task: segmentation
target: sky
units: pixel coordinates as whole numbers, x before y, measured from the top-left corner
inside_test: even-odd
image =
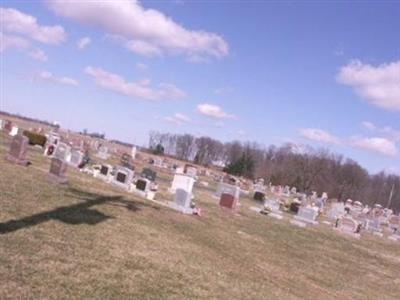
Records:
[[[392,1],[327,2],[307,1],[196,1],[192,0],[138,1],[133,0],[95,1],[44,0],[40,1],[2,1],[0,11],[1,33],[0,37],[1,67],[0,110],[57,122],[63,127],[78,131],[105,132],[107,137],[146,146],[150,130],[208,136],[224,141],[255,141],[266,146],[273,144],[278,146],[290,142],[301,147],[305,145],[327,149],[353,159],[373,173],[383,170],[389,173],[400,173],[400,2]]]

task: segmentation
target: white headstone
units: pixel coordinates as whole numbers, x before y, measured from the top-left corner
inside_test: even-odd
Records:
[[[316,208],[308,207],[300,207],[298,212],[296,216],[293,218],[299,221],[306,222],[311,224],[315,224],[319,223],[316,221],[316,219],[318,215],[318,210],[314,209]]]
[[[19,128],[17,126],[13,126],[11,129],[11,131],[9,133],[10,136],[16,136],[18,134]]]
[[[136,158],[137,148],[136,146],[133,146],[131,150],[131,155],[132,159],[135,159]]]
[[[240,188],[237,186],[226,183],[220,181],[217,187],[217,190],[214,196],[218,198],[218,199],[220,198],[222,194],[226,193],[232,195],[237,201],[239,198],[240,192]]]
[[[119,166],[117,166],[114,171],[114,177],[112,178],[112,182],[113,184],[118,186],[129,190],[133,179],[134,173],[133,171],[127,168]]]
[[[175,174],[174,176],[170,190],[170,192],[175,193],[176,190],[178,189],[182,189],[186,191],[190,194],[192,193],[193,186],[195,181],[194,178],[185,174]]]
[[[54,155],[54,157],[63,161],[67,161],[68,157],[70,156],[71,148],[70,146],[65,143],[59,142],[61,143],[58,143],[56,148],[55,149],[53,157]]]
[[[72,149],[71,154],[69,161],[69,164],[72,166],[77,167],[82,163],[83,157],[83,153],[81,151],[77,150],[73,150]]]

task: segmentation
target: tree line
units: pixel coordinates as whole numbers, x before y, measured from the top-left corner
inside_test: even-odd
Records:
[[[156,153],[169,155],[181,160],[190,161],[203,166],[218,165],[223,165],[226,172],[234,175],[241,176],[251,179],[262,178],[270,184],[296,187],[299,192],[310,193],[314,191],[320,193],[327,192],[330,198],[336,198],[342,201],[349,199],[361,202],[370,206],[378,203],[399,212],[400,208],[400,176],[385,173],[371,174],[355,161],[329,151],[325,149],[315,149],[311,147],[298,147],[292,143],[277,147],[273,145],[266,147],[254,142],[245,142],[235,141],[223,143],[209,137],[196,137],[190,134],[175,134],[152,131],[149,135],[149,149]]]

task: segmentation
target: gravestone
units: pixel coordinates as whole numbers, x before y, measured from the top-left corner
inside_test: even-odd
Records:
[[[222,193],[220,199],[219,205],[222,207],[230,209],[235,209],[236,207],[236,202],[237,202],[235,198],[232,194],[228,193]]]
[[[10,136],[14,136],[18,135],[19,128],[16,126],[12,126],[12,127],[9,133]]]
[[[318,216],[318,212],[316,209],[309,207],[300,207],[298,212],[296,216],[294,218],[295,220],[312,224],[317,224],[319,223],[315,220]]]
[[[65,143],[59,142],[56,148],[55,149],[53,156],[54,157],[64,161],[67,161],[68,157],[70,157],[71,147]]]
[[[264,208],[261,212],[277,219],[281,219],[283,218],[282,213],[280,209],[280,203],[277,201],[270,199],[265,199],[264,204]]]
[[[336,223],[335,228],[340,231],[340,232],[354,237],[359,238],[359,233],[360,227],[358,222],[351,217],[352,216],[347,215],[338,219]]]
[[[142,178],[143,179],[138,179],[136,182],[136,189],[142,192],[148,192],[150,189],[150,181],[148,179]]]
[[[26,136],[22,135],[17,135],[12,139],[10,147],[9,152],[6,156],[6,160],[10,162],[25,166],[29,164],[26,158],[26,154],[29,141],[29,140]]]
[[[227,183],[220,181],[217,187],[217,190],[214,196],[219,199],[220,199],[223,193],[227,193],[233,195],[236,200],[240,199],[239,198],[240,193],[240,189],[238,186]]]
[[[80,165],[82,161],[84,156],[82,152],[78,150],[73,150],[72,149],[71,154],[69,161],[69,164],[74,167],[76,168]]]
[[[388,221],[389,227],[393,232],[400,230],[400,216],[395,215],[391,215]]]
[[[112,176],[111,174],[112,170],[112,166],[107,164],[102,164],[99,171],[94,173],[94,177],[99,178],[107,182],[109,182],[112,180]]]
[[[381,223],[379,219],[380,218],[375,218],[367,220],[366,224],[365,229],[371,233],[378,236],[383,236],[382,230],[381,227]]]
[[[265,197],[265,193],[264,193],[260,191],[256,191],[254,194],[253,199],[257,201],[264,201]]]
[[[64,184],[68,183],[68,180],[66,176],[67,168],[67,162],[61,159],[54,157],[51,160],[51,162],[48,177],[51,181],[62,184]]]
[[[98,151],[96,155],[99,158],[104,160],[108,159],[109,155],[108,152],[108,148],[105,146],[101,145],[98,149]]]
[[[132,164],[132,158],[129,154],[125,153],[123,153],[121,157],[121,161],[120,162],[121,166],[125,167],[129,169],[134,170],[134,166]]]
[[[343,202],[339,202],[335,203],[332,203],[327,215],[328,218],[332,220],[335,220],[341,217],[345,214],[345,207]]]
[[[133,146],[131,150],[131,158],[134,160],[136,158],[137,148],[136,146]]]
[[[183,174],[175,174],[172,182],[171,187],[169,190],[171,193],[176,193],[174,192],[178,189],[182,189],[188,191],[191,195],[193,187],[195,181],[193,177]]]
[[[4,123],[4,127],[3,127],[6,132],[9,133],[12,129],[12,122],[9,120],[5,120]]]
[[[188,176],[195,177],[197,176],[197,168],[191,165],[187,164],[186,164],[184,168],[184,173],[188,175]]]
[[[117,166],[115,169],[114,176],[111,182],[115,185],[125,189],[129,190],[133,179],[134,173],[133,171],[127,168],[121,166]]]
[[[0,120],[0,130],[2,130],[4,125],[4,122],[1,118]]]
[[[148,168],[144,168],[142,171],[141,176],[144,178],[146,178],[151,181],[155,181],[157,173],[154,171]]]

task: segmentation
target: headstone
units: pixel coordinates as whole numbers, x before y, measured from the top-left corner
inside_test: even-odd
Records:
[[[144,178],[146,178],[151,181],[155,181],[157,173],[154,171],[148,168],[144,168],[142,171],[141,176]]]
[[[354,237],[359,238],[359,223],[355,220],[349,215],[348,215],[338,219],[335,226],[339,231],[343,233]]]
[[[0,130],[2,130],[4,125],[4,122],[1,118],[0,120]]]
[[[108,159],[109,155],[108,152],[108,148],[105,146],[101,145],[98,149],[98,151],[96,155],[99,158],[104,160]]]
[[[332,220],[335,220],[341,217],[345,214],[345,207],[343,202],[339,202],[335,203],[332,203],[330,209],[329,208],[327,217]]]
[[[317,224],[316,218],[318,217],[318,210],[314,209],[316,208],[308,207],[300,207],[298,212],[294,219],[300,221],[312,224]]]
[[[389,227],[389,228],[395,232],[396,231],[400,230],[400,216],[395,215],[391,215],[388,221]]]
[[[236,207],[236,202],[237,202],[235,198],[232,194],[228,193],[222,193],[220,199],[219,205],[222,207],[230,209],[235,209]]]
[[[16,126],[12,126],[11,131],[9,133],[10,136],[14,136],[18,135],[19,128]]]
[[[189,193],[191,194],[192,192],[193,186],[195,181],[194,178],[185,174],[175,174],[173,179],[171,187],[169,190],[172,194],[173,192],[174,194],[177,189],[181,189],[185,190]]]
[[[379,219],[380,218],[373,218],[375,219],[371,219],[367,220],[365,229],[375,235],[379,236],[383,236],[381,227],[381,223]]]
[[[184,168],[184,173],[188,175],[188,176],[195,177],[197,176],[197,168],[191,165],[187,164],[186,164]]]
[[[54,152],[53,156],[64,161],[67,161],[71,151],[71,147],[65,143],[59,142]]]
[[[142,192],[148,192],[150,189],[150,181],[148,179],[144,178],[140,179],[139,178],[136,182],[136,189]]]
[[[254,194],[253,199],[259,201],[264,201],[265,197],[265,193],[264,193],[260,191],[256,191]]]
[[[230,184],[223,182],[219,182],[218,187],[217,185],[217,190],[214,196],[220,199],[222,194],[225,193],[232,194],[237,201],[239,198],[240,193],[240,189],[238,186]]]
[[[9,152],[6,157],[6,160],[10,161],[10,162],[22,165],[28,165],[28,162],[26,158],[27,147],[29,142],[29,140],[26,136],[22,135],[17,135],[12,139],[10,147]]]
[[[133,171],[127,168],[121,166],[117,166],[114,171],[114,176],[112,179],[112,183],[115,185],[125,189],[129,190],[133,179],[134,173]]]
[[[133,146],[131,150],[131,158],[134,160],[136,158],[137,148],[136,146]]]
[[[280,209],[280,203],[277,201],[270,199],[265,199],[264,204],[264,208],[261,212],[261,213],[266,214],[277,219],[281,219],[283,218],[282,213]]]
[[[61,159],[54,157],[51,160],[51,162],[48,176],[51,181],[58,183],[64,184],[68,183],[68,180],[66,176],[67,168],[67,162]]]
[[[125,167],[129,169],[134,170],[134,166],[132,164],[132,158],[129,154],[125,153],[123,153],[121,157],[121,166]]]
[[[12,122],[9,120],[5,120],[4,123],[4,127],[3,127],[5,131],[9,133],[12,129]]]
[[[99,178],[107,182],[110,182],[112,179],[112,174],[111,176],[112,169],[113,169],[111,165],[106,164],[102,164],[99,171],[94,173],[94,177]]]
[[[193,210],[191,206],[192,201],[191,200],[191,193],[183,189],[178,188],[175,193],[175,206],[176,208],[184,213],[191,214],[193,213]]]
[[[50,132],[48,133],[50,134],[48,134],[46,143],[50,145],[57,145],[60,140],[60,136],[59,133],[52,131]]]
[[[69,161],[69,164],[74,167],[76,168],[80,165],[82,161],[84,156],[82,152],[78,150],[73,150],[72,149],[71,154]]]

